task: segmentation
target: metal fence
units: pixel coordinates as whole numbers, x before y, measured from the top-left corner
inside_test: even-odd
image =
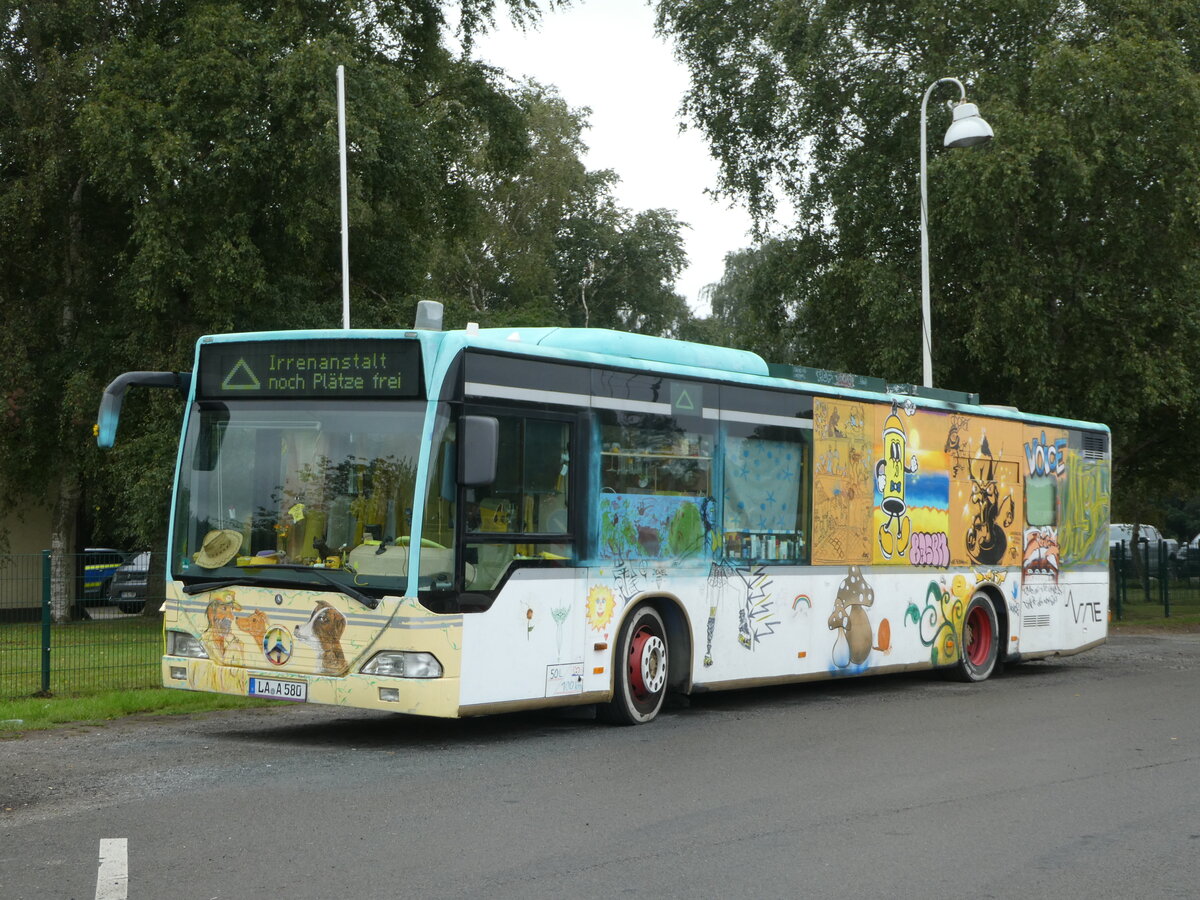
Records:
[[[162,605],[162,587],[148,591],[149,554],[68,554],[64,589],[69,621],[52,623],[51,600],[53,582],[50,552],[40,554],[0,556],[0,700],[34,696],[74,696],[113,690],[145,688],[159,684],[160,659],[163,645],[161,617],[139,615],[146,603],[156,610]]]
[[[1200,559],[1194,553],[1189,556],[1185,548],[1175,554],[1169,553],[1167,545],[1160,542],[1153,551],[1146,543],[1139,544],[1136,551],[1120,541],[1111,551],[1110,582],[1111,605],[1115,619],[1124,622],[1151,622],[1172,619],[1183,619],[1200,622]]]

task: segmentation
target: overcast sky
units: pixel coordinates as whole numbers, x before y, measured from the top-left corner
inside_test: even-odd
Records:
[[[679,105],[688,85],[686,69],[676,61],[668,44],[654,34],[652,9],[642,0],[578,0],[574,7],[546,13],[539,30],[523,33],[505,24],[478,40],[475,55],[518,77],[528,76],[555,87],[571,107],[591,107],[590,127],[583,135],[589,149],[583,160],[590,169],[613,169],[622,180],[615,190],[620,203],[634,211],[665,206],[691,227],[683,232],[690,263],[676,284],[694,310],[708,312],[698,306],[700,289],[721,278],[725,253],[748,246],[750,221],[747,212],[713,200],[703,192],[716,184],[717,168],[698,132],[679,132]]]

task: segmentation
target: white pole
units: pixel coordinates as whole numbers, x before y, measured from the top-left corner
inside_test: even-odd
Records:
[[[338,65],[337,70],[338,122],[340,164],[340,187],[343,295],[342,299],[343,319],[343,328],[350,329],[350,286],[349,263],[349,238],[347,176],[347,157],[345,123],[345,105],[344,66]]]
[[[921,106],[920,125],[920,226],[921,250],[923,383],[926,388],[933,387],[929,258],[929,246],[927,200],[927,186],[926,109],[929,96],[936,87],[943,83],[952,83],[958,86],[961,98],[965,99],[965,88],[957,78],[942,78],[930,85],[924,95]]]

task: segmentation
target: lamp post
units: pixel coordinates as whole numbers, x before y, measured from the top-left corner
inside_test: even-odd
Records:
[[[921,106],[920,129],[920,221],[921,243],[923,378],[925,387],[932,387],[932,364],[927,191],[927,157],[926,140],[927,104],[932,91],[941,84],[948,83],[956,85],[961,93],[958,102],[947,101],[953,113],[953,119],[944,139],[944,146],[949,148],[968,147],[986,142],[993,137],[993,130],[979,115],[977,105],[967,102],[965,89],[961,81],[953,77],[937,79],[925,92]]]

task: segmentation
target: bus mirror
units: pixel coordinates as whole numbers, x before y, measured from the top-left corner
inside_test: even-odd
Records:
[[[114,444],[121,408],[126,390],[132,386],[166,387],[178,389],[185,398],[189,390],[191,377],[190,373],[134,371],[122,374],[115,379],[106,387],[102,397],[96,428],[97,445],[103,449],[110,449]]]
[[[464,416],[460,419],[458,432],[459,452],[459,483],[464,486],[482,486],[492,484],[495,480],[497,467],[499,424],[495,417],[477,416]]]

